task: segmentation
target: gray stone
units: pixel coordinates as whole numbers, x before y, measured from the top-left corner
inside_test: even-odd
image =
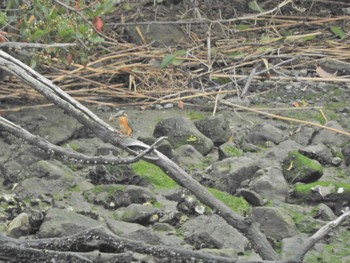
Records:
[[[253,190],[259,194],[263,198],[270,201],[273,204],[278,204],[285,201],[288,193],[288,185],[283,175],[282,170],[279,166],[273,166],[262,169],[258,170],[254,175],[254,177],[251,181],[249,188]]]
[[[276,161],[281,162],[286,158],[289,152],[294,150],[298,150],[303,147],[303,146],[292,140],[287,140],[280,143],[280,144],[267,151],[266,150],[265,158],[271,159]]]
[[[31,229],[29,221],[29,215],[26,213],[21,213],[10,222],[7,228],[7,232],[9,236],[17,238],[22,236],[26,236],[30,231]]]
[[[299,150],[300,153],[312,159],[314,159],[318,161],[322,164],[332,164],[332,155],[331,151],[328,147],[323,144],[319,144],[315,145],[310,145],[303,148]]]
[[[36,197],[43,194],[47,194],[59,196],[63,196],[65,191],[70,189],[76,185],[78,181],[83,179],[66,166],[57,161],[40,161],[30,166],[27,172],[33,176],[37,176],[22,180],[19,184],[15,189],[16,193],[23,198],[32,197]]]
[[[43,223],[40,227],[39,231],[37,233],[37,237],[41,238],[60,237],[67,236],[83,231],[83,230],[101,225],[101,222],[97,221],[85,216],[78,214],[74,212],[69,212],[63,209],[51,208],[47,213]]]
[[[136,203],[141,204],[149,202],[151,203],[156,201],[154,194],[149,190],[147,188],[133,185],[126,185],[112,184],[110,185],[100,185],[88,190],[83,192],[83,194],[87,201],[95,204],[102,205],[108,209],[114,210],[120,207],[125,207],[131,204]]]
[[[105,143],[99,139],[95,137],[93,138],[82,138],[68,141],[64,146],[73,150],[84,154],[91,155],[107,155],[112,154],[116,155],[116,156],[120,154],[120,150],[119,150],[111,144],[107,143]]]
[[[263,123],[264,124],[259,124],[255,125],[250,133],[247,137],[248,142],[252,143],[256,145],[262,145],[266,143],[267,142],[273,142],[274,144],[278,144],[282,142],[284,140],[285,136],[282,130],[272,125]]]
[[[242,151],[237,147],[235,143],[231,142],[227,142],[221,145],[220,145],[218,150],[219,160],[222,160],[231,157],[239,157],[242,155]]]
[[[262,168],[267,167],[272,164],[263,160],[259,159],[244,157],[235,157],[233,158],[228,158],[218,162],[213,163],[210,168],[207,172],[211,175],[213,181],[212,183],[215,188],[225,191],[232,194],[240,187],[242,182],[246,180],[250,180],[254,175],[256,171]]]
[[[313,135],[315,131],[316,130],[312,127],[307,126],[303,125],[305,126],[299,126],[292,136],[292,139],[296,142],[300,144],[305,146],[309,144],[310,144]]]
[[[333,145],[341,147],[345,145],[345,144],[349,142],[349,136],[348,136],[328,130],[324,129],[321,130],[315,134],[312,140],[312,144],[317,144],[322,143],[326,145]],[[324,125],[335,129],[343,130],[343,129],[339,123],[335,121],[329,121]]]
[[[308,235],[306,234],[299,234],[292,237],[289,237],[282,239],[282,246],[281,250],[282,259],[284,259],[286,260],[294,257],[296,253],[296,252],[301,250],[305,244],[304,244],[308,238]]]
[[[140,224],[128,222],[121,221],[119,220],[115,220],[110,218],[106,218],[106,223],[107,223],[109,228],[119,235],[123,237],[125,237],[134,232],[141,230],[145,230],[147,228],[146,227]]]
[[[173,159],[176,163],[182,167],[185,167],[191,170],[194,169],[203,168],[204,166],[202,161],[203,157],[203,155],[199,152],[191,145],[183,145],[175,149]]]
[[[124,211],[121,219],[126,222],[135,223],[139,223],[144,225],[156,222],[159,220],[159,210],[153,207],[147,205],[137,204],[132,204],[127,207],[126,207]]]
[[[235,195],[237,196],[241,196],[249,203],[254,206],[263,206],[266,202],[259,194],[254,191],[247,189],[241,188],[243,189],[238,189]]]
[[[195,122],[195,125],[198,129],[201,132],[206,136],[211,139],[216,146],[220,145],[228,141],[232,133],[230,128],[229,123],[222,114],[220,114],[215,116],[207,117],[201,120]]]
[[[213,142],[199,131],[191,121],[185,118],[179,117],[171,117],[159,122],[156,126],[154,132],[154,137],[168,136],[168,140],[173,147],[176,148],[182,145],[189,144],[193,146],[202,154],[207,154],[213,147]]]
[[[203,215],[191,219],[184,223],[181,230],[185,239],[193,245],[196,249],[203,248],[231,248],[235,249],[238,253],[243,252],[248,244],[248,240],[244,236],[231,226],[226,223],[222,218],[215,214],[208,217]]]
[[[254,222],[258,222],[260,225],[260,229],[269,237],[271,237],[277,240],[281,240],[284,238],[293,236],[299,233],[293,220],[284,209],[273,207],[253,207],[251,218]]]

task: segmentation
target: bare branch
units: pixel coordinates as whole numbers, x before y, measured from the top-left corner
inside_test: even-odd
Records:
[[[350,209],[348,208],[343,214],[333,221],[332,221],[328,223],[322,227],[304,243],[301,249],[298,253],[291,261],[292,262],[302,262],[303,259],[307,252],[319,241],[336,228],[346,220],[350,218]]]
[[[38,49],[43,48],[43,49],[54,48],[64,48],[69,47],[76,46],[76,43],[60,43],[48,44],[32,43],[14,42],[2,42],[4,43],[0,43],[0,48],[3,47],[7,47],[21,49],[34,48]]]

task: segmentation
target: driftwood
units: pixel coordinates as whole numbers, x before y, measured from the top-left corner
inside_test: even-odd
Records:
[[[93,113],[87,108],[79,103],[51,82],[15,58],[0,50],[0,68],[4,69],[30,85],[48,99],[71,115],[88,128],[104,141],[112,144],[129,152],[133,157],[124,159],[120,158],[104,159],[101,157],[90,157],[77,154],[52,144],[43,139],[31,134],[18,126],[1,117],[0,118],[0,127],[7,131],[48,152],[52,155],[64,159],[73,159],[77,161],[87,162],[87,160],[100,163],[129,163],[138,159],[142,159],[155,164],[161,168],[168,175],[181,186],[185,187],[203,203],[207,205],[215,211],[229,224],[245,235],[250,241],[254,249],[263,259],[267,260],[278,261],[279,257],[257,225],[248,219],[237,214],[223,203],[215,198],[200,184],[196,181],[177,165],[160,152],[155,149],[156,144],[149,146],[135,139],[123,137],[116,130]],[[82,256],[80,252],[87,250],[83,250],[76,252],[72,248],[80,245],[79,233],[72,242],[75,241],[69,250],[70,252],[63,255],[56,251],[37,251],[38,247],[32,244],[40,244],[41,240],[21,241],[15,240],[0,236],[0,242],[11,241],[9,246],[1,250],[0,257],[5,255],[5,251],[11,252],[19,256],[21,249],[25,249],[31,257],[48,256],[51,252],[57,257],[63,257],[68,256],[73,260],[69,262],[91,262],[87,256],[85,261],[80,261]],[[93,243],[99,243],[106,233],[100,231]],[[287,262],[301,262],[306,252],[304,253],[299,253],[297,258]],[[162,257],[161,251],[168,251],[169,248],[157,247],[157,256]],[[208,261],[202,257],[201,253],[192,252],[192,257]],[[45,239],[43,243],[51,241],[53,245],[55,240],[67,240],[65,239],[55,239],[49,240]],[[180,253],[176,250],[172,249],[166,256],[170,256],[174,253]],[[223,259],[227,261],[214,261],[217,262],[240,262],[235,260]],[[103,248],[95,244],[94,248],[104,251],[105,247]],[[311,240],[308,246],[308,250],[315,244]],[[153,255],[148,249],[144,248],[143,252]],[[134,243],[127,248],[133,251]],[[123,252],[128,249],[125,249],[112,252]],[[348,213],[344,218],[350,217]],[[121,257],[127,257],[127,255],[121,255]],[[60,250],[59,246],[55,250]],[[49,246],[44,249],[50,249]]]

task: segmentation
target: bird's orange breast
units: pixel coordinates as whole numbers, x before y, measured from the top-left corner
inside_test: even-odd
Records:
[[[119,116],[118,122],[119,128],[123,134],[127,136],[131,136],[132,132],[132,129],[129,124],[128,119],[127,117],[121,116],[120,118]]]

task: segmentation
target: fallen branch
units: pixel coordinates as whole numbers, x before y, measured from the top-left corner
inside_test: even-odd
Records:
[[[322,227],[304,243],[301,249],[297,254],[296,252],[296,256],[291,259],[291,262],[302,262],[303,259],[307,252],[319,241],[336,228],[341,224],[350,218],[350,212],[349,207],[343,214],[333,221],[332,221],[328,223]]]

